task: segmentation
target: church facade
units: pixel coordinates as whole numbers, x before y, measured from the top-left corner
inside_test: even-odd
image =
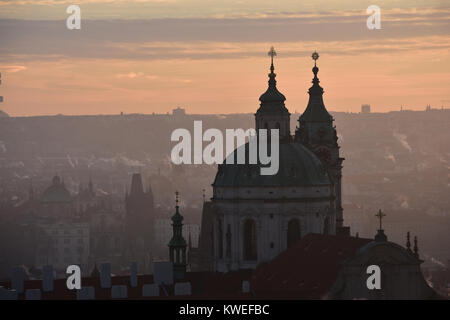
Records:
[[[248,143],[238,148],[245,148],[247,164],[220,164],[214,182],[210,214],[212,233],[212,270],[222,272],[241,269],[254,268],[261,263],[269,261],[287,249],[308,233],[331,234],[349,233],[349,229],[343,228],[341,200],[341,181],[342,159],[339,155],[339,148],[332,116],[327,112],[322,99],[323,91],[317,78],[318,68],[315,64],[313,70],[314,75],[313,84],[309,91],[309,103],[304,113],[299,119],[299,126],[292,136],[290,128],[290,114],[285,105],[285,96],[277,89],[274,70],[273,58],[276,54],[272,47],[269,53],[272,61],[269,74],[268,89],[260,97],[260,106],[255,115],[255,129],[278,129],[280,137],[279,146],[279,169],[276,175],[260,175],[260,164],[248,164]],[[319,54],[313,53],[313,59],[317,60]],[[237,148],[232,156],[236,156]]]

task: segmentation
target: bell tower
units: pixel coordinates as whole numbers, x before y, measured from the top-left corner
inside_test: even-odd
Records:
[[[328,113],[323,101],[323,89],[319,84],[319,80],[317,76],[319,69],[316,63],[319,57],[319,53],[315,52],[311,55],[314,61],[313,73],[314,77],[312,81],[313,85],[309,88],[309,99],[308,104],[304,112],[299,118],[299,125],[296,130],[295,135],[295,140],[300,142],[316,154],[325,166],[328,172],[331,181],[333,185],[333,195],[335,199],[331,204],[331,208],[335,213],[335,230],[337,234],[348,233],[348,228],[343,228],[343,212],[341,196],[342,163],[344,159],[340,157],[337,133],[336,128],[333,124],[334,120],[332,116]]]
[[[179,194],[176,190],[176,211],[172,218],[173,235],[168,245],[169,247],[170,260],[173,264],[174,275],[174,279],[181,280],[185,278],[187,261],[186,263],[186,242],[182,234],[183,220],[183,216],[179,212],[178,198]]]
[[[271,63],[268,85],[268,89],[260,97],[260,106],[255,115],[255,126],[257,133],[259,129],[279,129],[279,134],[280,140],[290,139],[290,114],[284,103],[286,99],[284,95],[277,90],[276,83],[276,75],[274,72],[274,66],[273,62],[274,58],[277,54],[272,46],[268,54],[271,58]]]

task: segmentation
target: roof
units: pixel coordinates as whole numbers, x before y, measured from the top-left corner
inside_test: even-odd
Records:
[[[260,169],[262,164],[249,164],[249,145],[248,143],[238,148],[226,158],[234,157],[234,164],[226,164],[226,160],[220,165],[213,184],[214,187],[248,187],[255,186],[259,187],[302,186],[323,186],[331,184],[326,170],[322,163],[317,156],[299,142],[280,142],[279,149],[279,169],[276,175],[261,175]],[[245,147],[246,160],[246,164],[237,164],[237,158],[238,150]]]
[[[255,294],[258,298],[285,299],[319,299],[326,295],[336,280],[342,262],[354,256],[357,251],[364,246],[373,241],[373,239],[368,239],[345,236],[314,234],[308,234],[297,242],[290,248],[282,253],[270,262],[261,265],[256,268],[251,279],[251,287]]]
[[[315,66],[313,69],[314,74],[313,85],[308,92],[310,97],[308,103],[307,107],[304,112],[299,119],[300,122],[327,122],[334,121],[332,117],[328,112],[324,104],[323,99],[323,88],[319,84],[320,81],[317,77],[318,68]]]
[[[273,63],[271,66],[271,73],[269,73],[269,77],[268,86],[267,90],[261,95],[259,99],[261,103],[260,106],[256,113],[286,114],[289,114],[289,112],[285,106],[284,102],[286,99],[284,95],[277,89],[276,84],[276,74],[272,71],[274,71]]]
[[[241,270],[223,274],[214,272],[187,272],[184,280],[178,282],[190,282],[192,287],[192,295],[186,296],[174,296],[174,286],[160,286],[160,295],[156,297],[142,297],[142,289],[144,285],[153,283],[153,275],[138,275],[137,287],[130,287],[130,277],[126,275],[116,276],[111,276],[111,286],[119,285],[123,285],[127,286],[127,299],[137,300],[150,299],[156,300],[181,299],[236,299],[251,298],[250,294],[246,294],[242,293],[242,281],[249,280],[252,270]],[[54,280],[54,288],[52,292],[42,292],[42,280],[24,280],[24,291],[31,289],[41,289],[41,300],[72,300],[76,299],[76,290],[69,290],[66,283],[67,279],[63,278]],[[95,295],[95,300],[107,300],[111,299],[111,288],[101,288],[99,277],[92,276],[90,277],[83,277],[81,283],[82,287],[94,287]],[[0,287],[11,288],[11,281],[0,282]],[[25,294],[23,293],[18,295],[20,300],[25,298]]]

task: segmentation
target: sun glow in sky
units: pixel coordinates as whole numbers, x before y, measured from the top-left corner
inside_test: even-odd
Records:
[[[0,0],[0,70],[3,79],[0,92],[5,99],[0,108],[13,116],[59,114],[163,113],[179,105],[185,107],[189,113],[221,113],[254,112],[258,106],[258,96],[266,90],[270,60],[266,53],[273,44],[278,53],[275,62],[279,90],[287,97],[286,105],[291,112],[303,112],[307,102],[307,91],[311,84],[313,62],[310,54],[316,50],[321,54],[318,61],[320,81],[325,91],[325,105],[332,111],[359,111],[361,104],[370,103],[374,111],[382,112],[404,108],[422,110],[427,105],[450,108],[450,6],[443,1],[376,1],[381,10],[381,30],[369,30],[366,25],[368,1],[300,1],[136,0],[78,0],[81,10],[81,30],[67,30],[66,25],[66,9],[72,2],[64,0]]]

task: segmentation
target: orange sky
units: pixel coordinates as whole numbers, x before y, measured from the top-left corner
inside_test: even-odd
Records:
[[[353,17],[342,20],[342,14],[330,14],[314,13],[312,19],[283,17],[272,20],[265,18],[242,19],[225,26],[230,20],[177,20],[180,29],[171,34],[164,21],[160,22],[162,35],[153,24],[149,33],[136,34],[136,29],[126,29],[136,21],[126,22],[115,30],[107,29],[97,33],[102,27],[102,21],[83,24],[82,31],[52,30],[53,25],[31,35],[28,29],[36,30],[36,26],[25,20],[2,30],[8,48],[0,49],[0,69],[3,81],[0,92],[4,97],[1,109],[13,116],[62,114],[164,113],[179,105],[187,109],[187,113],[220,113],[253,112],[258,108],[258,97],[267,88],[267,76],[270,61],[267,52],[272,44],[278,53],[275,63],[279,90],[287,97],[286,105],[291,112],[303,112],[307,102],[307,90],[311,84],[313,62],[309,56],[315,49],[321,54],[318,61],[320,81],[325,91],[325,104],[329,110],[358,112],[362,103],[371,104],[373,111],[383,112],[403,108],[422,110],[428,103],[435,107],[450,107],[450,79],[449,34],[450,10],[432,9],[419,13],[409,9],[392,10],[386,12],[382,30],[369,31],[365,27],[364,12],[354,11]],[[210,27],[197,29],[196,24],[210,23]],[[265,31],[266,22],[272,26]],[[305,24],[309,30],[304,33]]]

